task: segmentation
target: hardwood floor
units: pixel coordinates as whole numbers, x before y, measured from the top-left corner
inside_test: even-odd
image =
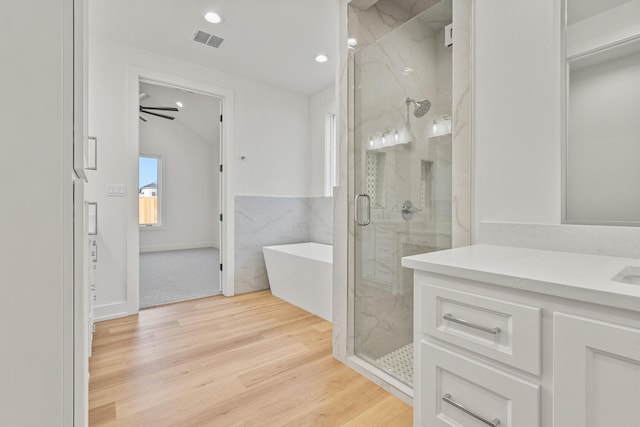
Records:
[[[331,357],[331,324],[272,296],[269,290],[230,298],[218,296],[144,310],[139,315],[98,323],[90,366],[90,426],[261,426],[399,426],[412,426],[412,408]]]

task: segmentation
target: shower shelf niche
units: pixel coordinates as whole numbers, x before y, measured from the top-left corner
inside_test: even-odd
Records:
[[[413,141],[413,135],[408,127],[401,128],[388,128],[381,132],[378,132],[369,138],[366,147],[368,151],[382,150],[401,145],[407,146],[409,144]]]
[[[433,138],[447,135],[451,135],[452,127],[452,119],[450,114],[445,114],[436,116],[432,119],[431,123],[428,127],[428,137]]]

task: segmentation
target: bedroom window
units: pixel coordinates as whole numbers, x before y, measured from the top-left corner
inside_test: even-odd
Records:
[[[162,215],[160,202],[162,195],[161,181],[162,164],[160,156],[151,155],[139,156],[139,225],[142,227],[160,227]]]

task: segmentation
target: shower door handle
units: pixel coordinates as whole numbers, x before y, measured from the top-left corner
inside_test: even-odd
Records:
[[[354,207],[354,218],[357,225],[362,226],[366,226],[370,224],[371,208],[371,200],[369,194],[359,194],[355,196]],[[360,200],[363,199],[366,201],[366,220],[363,221],[360,217],[359,213],[360,211]]]

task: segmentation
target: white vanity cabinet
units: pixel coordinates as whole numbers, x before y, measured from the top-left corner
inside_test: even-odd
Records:
[[[640,425],[640,329],[562,313],[554,313],[554,334],[553,357],[554,381],[554,426],[627,426]]]
[[[428,385],[422,388],[419,396],[414,402],[414,411],[422,422],[417,424],[431,427],[466,426],[507,426],[530,427],[539,426],[540,402],[540,385],[526,381],[502,371],[481,363],[454,350],[441,347],[429,342],[421,342],[419,347],[420,363],[418,382]]]
[[[414,330],[415,338],[414,425],[430,427],[452,426],[549,427],[579,427],[640,426],[640,286],[612,281],[613,277],[627,266],[640,266],[640,260],[483,245],[469,247],[403,258],[403,265],[414,269]]]
[[[508,299],[483,296],[483,289],[455,289],[439,278],[424,272],[415,271],[415,358],[414,409],[415,425],[432,427],[487,426],[539,427],[541,382],[530,375],[519,375],[512,369],[496,366],[495,361],[538,376],[541,371],[541,307],[517,302]]]

